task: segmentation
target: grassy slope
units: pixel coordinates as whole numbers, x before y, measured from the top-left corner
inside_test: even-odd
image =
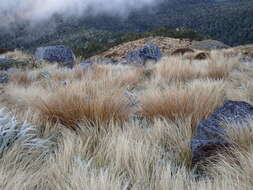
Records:
[[[13,74],[8,84],[2,87],[1,104],[10,110],[18,120],[27,122],[33,125],[20,126],[12,122],[22,132],[18,139],[11,144],[7,144],[8,149],[2,149],[3,143],[0,147],[0,177],[0,188],[9,190],[24,189],[98,189],[109,190],[130,189],[134,190],[191,189],[223,190],[252,189],[252,164],[253,160],[252,135],[253,122],[237,131],[238,126],[229,124],[230,139],[240,145],[232,150],[236,155],[236,163],[231,156],[220,155],[218,162],[210,164],[205,170],[207,177],[196,181],[191,165],[191,155],[190,142],[197,123],[208,116],[216,107],[220,106],[225,98],[253,103],[252,66],[238,62],[240,56],[232,57],[226,57],[233,54],[233,50],[211,51],[211,59],[199,61],[189,59],[190,55],[164,58],[157,64],[150,63],[143,67],[132,65],[93,65],[89,71],[84,71],[77,66],[72,70],[60,68],[55,65],[43,65],[36,69],[19,72]],[[11,116],[3,112],[0,116],[0,121],[3,127],[7,126],[6,121],[11,122]],[[0,137],[6,139],[10,137],[13,131],[7,131],[6,136],[0,133]],[[41,71],[50,73],[50,78],[41,77]],[[22,60],[26,56],[19,53],[17,57],[22,56]]]

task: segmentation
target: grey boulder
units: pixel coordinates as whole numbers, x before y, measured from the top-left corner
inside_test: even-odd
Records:
[[[158,61],[161,57],[161,52],[159,47],[155,45],[147,45],[142,48],[127,52],[125,56],[127,62],[130,63],[137,63],[144,64],[148,61]]]
[[[40,61],[44,61],[61,63],[65,66],[72,67],[74,67],[73,66],[75,62],[75,56],[73,52],[69,47],[61,45],[56,45],[58,46],[51,46],[41,47],[37,48],[36,52],[35,53],[35,58]]]
[[[195,135],[192,140],[191,144],[192,154],[192,162],[193,166],[206,160],[206,158],[217,155],[217,152],[224,150],[224,148],[232,146],[232,144],[226,140],[226,128],[221,126],[225,123],[238,123],[240,124],[246,122],[249,118],[253,117],[253,106],[245,102],[235,101],[226,100],[223,106],[217,109],[205,120],[201,121],[197,127]]]

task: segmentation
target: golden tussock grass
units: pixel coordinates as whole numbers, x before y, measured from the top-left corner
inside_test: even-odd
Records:
[[[156,74],[163,79],[170,81],[186,81],[195,79],[201,77],[201,70],[198,68],[191,65],[192,64],[182,62],[182,60],[174,58],[176,59],[172,60],[172,59],[167,60],[163,63],[158,64],[155,70]]]
[[[30,85],[32,81],[30,80],[28,75],[27,72],[17,72],[13,74],[12,74],[10,78],[10,81],[17,85],[27,86]]]
[[[249,120],[244,123],[228,123],[224,124],[224,128],[225,126],[227,130],[227,137],[228,141],[229,141],[239,148],[246,150],[253,147],[251,147],[253,143],[253,135],[252,137],[253,130],[252,132],[253,126],[253,122],[249,117]]]
[[[229,65],[228,65],[225,63],[218,63],[214,61],[209,61],[208,65],[207,76],[208,78],[217,79],[217,80],[226,78],[228,77],[230,72]]]
[[[201,67],[197,67],[193,65],[190,64],[190,62],[184,62],[182,59],[178,58],[167,58],[169,59],[164,59],[163,61],[156,65],[156,66],[154,69],[155,75],[158,77],[168,81],[186,81],[195,79],[201,77],[202,74]]]
[[[54,89],[50,92],[51,91],[44,92],[40,97],[40,93],[33,97],[29,96],[30,106],[40,113],[41,116],[41,120],[45,121],[58,122],[68,127],[74,128],[77,123],[82,121],[86,121],[93,124],[104,123],[108,123],[113,120],[117,121],[121,121],[127,119],[129,110],[128,103],[121,89],[116,89],[110,86],[104,81],[98,84],[91,81],[82,81],[75,84],[65,86]]]
[[[192,126],[195,127],[197,123],[201,120],[205,118],[214,111],[214,109],[221,105],[224,99],[224,81],[201,80],[197,80],[192,82],[185,86],[180,85],[179,87],[175,86],[169,87],[166,89],[149,89],[144,92],[141,98],[141,105],[142,109],[140,114],[145,117],[152,119],[158,117],[162,117],[174,120],[178,118],[186,118],[191,117],[192,121]]]
[[[134,190],[162,190],[166,189],[223,190],[249,190],[253,188],[252,173],[253,152],[252,121],[244,124],[226,124],[228,134],[227,139],[236,145],[223,154],[219,154],[216,162],[209,161],[208,167],[204,167],[206,176],[197,179],[191,165],[191,142],[196,126],[201,120],[206,118],[218,107],[223,103],[224,99],[242,100],[252,103],[253,99],[252,86],[253,69],[248,65],[243,65],[238,61],[240,57],[228,56],[222,51],[211,51],[209,60],[189,60],[182,56],[165,58],[155,64],[150,63],[142,67],[131,65],[114,65],[94,64],[88,69],[84,70],[77,66],[73,69],[68,69],[46,64],[40,68],[15,73],[7,84],[2,86],[1,103],[16,115],[9,118],[0,114],[0,139],[6,140],[10,131],[2,132],[7,120],[11,121],[15,118],[31,127],[30,123],[34,124],[33,131],[25,132],[25,127],[20,129],[21,138],[10,147],[7,142],[7,150],[0,142],[0,189],[19,190],[47,189],[52,190],[70,189],[109,190],[129,189]],[[134,99],[135,105],[131,102],[129,96]],[[41,77],[41,73],[46,73],[47,77]]]

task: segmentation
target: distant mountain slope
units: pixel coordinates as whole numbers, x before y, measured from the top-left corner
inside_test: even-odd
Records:
[[[142,32],[159,28],[163,26],[170,28],[190,28],[202,34],[206,35],[230,45],[235,45],[253,43],[253,0],[164,0],[161,4],[153,8],[132,12],[127,19],[120,18],[103,15],[92,17],[63,19],[60,15],[56,15],[49,21],[33,26],[28,23],[13,23],[8,30],[0,29],[0,47],[5,48],[12,48],[21,47],[27,49],[32,49],[39,45],[58,44],[66,44],[77,50],[79,55],[84,55],[83,51],[87,51],[84,56],[88,56],[92,55],[93,49],[99,49],[102,51],[108,47],[103,44],[112,44],[126,33],[131,33]]]
[[[225,42],[227,44],[232,45],[245,44],[253,42],[253,0],[167,0],[153,10],[149,11],[145,10],[133,13],[128,19],[123,22],[113,20],[109,17],[97,18],[86,20],[84,23],[89,26],[101,28],[105,30],[118,31],[131,31],[140,32],[164,26],[171,28],[176,28],[181,27],[193,29],[203,34],[208,35],[215,39]]]

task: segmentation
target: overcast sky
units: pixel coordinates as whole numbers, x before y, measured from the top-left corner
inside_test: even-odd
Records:
[[[56,13],[61,14],[65,16],[75,15],[76,16],[85,16],[85,14],[91,14],[95,15],[101,13],[123,16],[127,16],[130,11],[134,9],[138,9],[142,8],[146,6],[154,6],[159,0],[0,0],[0,15],[2,18],[3,14],[7,23],[6,16],[8,14],[8,20],[11,21],[17,19],[15,18],[20,18],[27,19],[31,21],[37,21],[49,18]]]

